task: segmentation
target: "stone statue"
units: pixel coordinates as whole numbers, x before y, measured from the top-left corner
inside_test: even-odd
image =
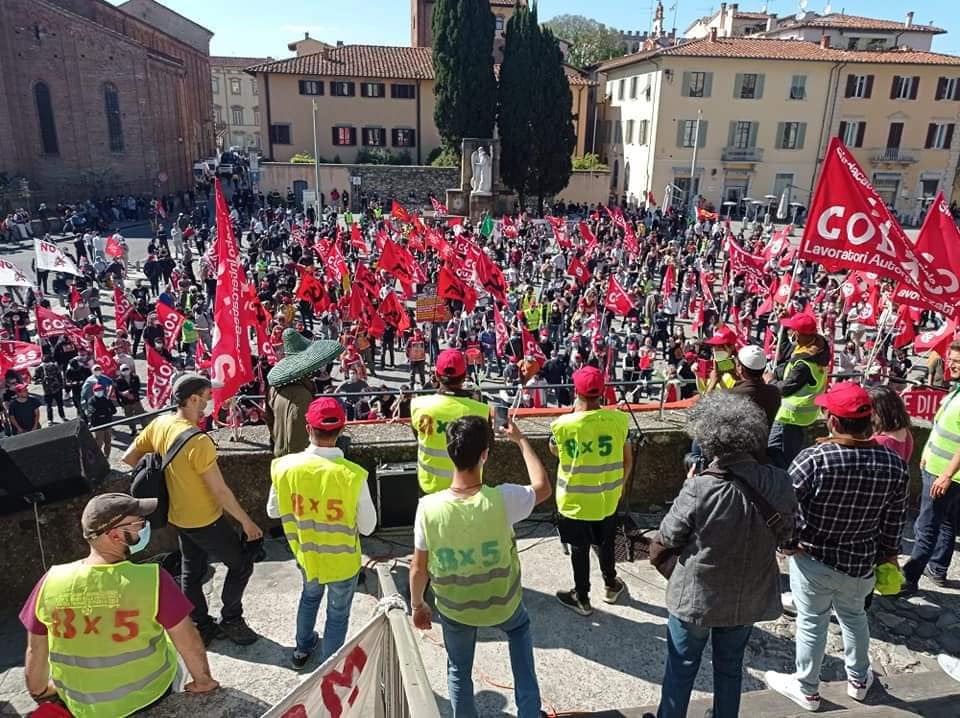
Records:
[[[492,158],[485,147],[481,145],[471,154],[471,164],[472,172],[471,187],[473,192],[489,194],[492,192]]]

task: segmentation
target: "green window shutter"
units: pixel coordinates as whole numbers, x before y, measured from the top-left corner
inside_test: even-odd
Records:
[[[704,148],[706,144],[707,139],[708,121],[702,120],[700,123],[698,143],[698,148]]]
[[[737,73],[735,77],[734,89],[734,93],[733,95],[734,99],[739,99],[741,98],[743,79],[743,73]]]
[[[759,127],[759,122],[755,121],[751,123],[748,146],[751,148],[755,148],[756,147],[758,131]]]
[[[682,80],[681,95],[684,97],[690,97],[691,76],[691,72],[684,72]]]
[[[801,151],[804,147],[805,141],[805,135],[807,123],[805,122],[799,123],[797,143],[797,149]]]
[[[734,144],[735,138],[736,125],[736,121],[731,121],[729,124],[727,146],[731,148]]]
[[[712,77],[714,73],[710,72],[705,73],[703,97],[710,97],[712,93]]]
[[[676,143],[677,147],[681,148],[684,146],[683,141],[685,121],[683,120],[677,120],[677,138]]]
[[[756,84],[755,99],[761,99],[763,95],[764,85],[764,74],[757,74]]]
[[[775,147],[778,149],[783,149],[784,145],[785,127],[786,123],[781,122],[777,124],[777,129],[775,141]]]

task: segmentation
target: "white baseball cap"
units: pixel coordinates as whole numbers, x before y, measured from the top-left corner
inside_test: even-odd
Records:
[[[763,370],[766,366],[767,362],[766,357],[762,348],[755,345],[748,345],[740,349],[737,356],[739,362],[748,369],[759,371]]]

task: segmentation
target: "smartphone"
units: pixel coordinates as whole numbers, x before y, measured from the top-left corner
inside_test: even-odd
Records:
[[[508,418],[509,406],[499,404],[495,406],[494,415],[494,426],[495,430],[499,430],[505,428],[510,420]]]

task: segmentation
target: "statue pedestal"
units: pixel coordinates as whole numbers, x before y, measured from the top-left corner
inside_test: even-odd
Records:
[[[471,221],[476,226],[479,222],[481,217],[485,212],[495,216],[495,196],[491,193],[481,193],[471,192],[469,199],[469,214]]]
[[[446,191],[446,205],[451,215],[469,217],[472,223],[478,224],[484,212],[496,217],[513,213],[517,197],[500,183],[500,143],[498,139],[486,139],[464,138],[461,148],[461,180],[459,188],[451,188]],[[471,185],[472,171],[470,160],[472,154],[480,145],[490,148],[491,162],[490,172],[491,192],[474,192]]]
[[[457,216],[467,216],[469,212],[469,198],[470,192],[459,189],[446,189],[446,201],[445,203],[450,215]]]

